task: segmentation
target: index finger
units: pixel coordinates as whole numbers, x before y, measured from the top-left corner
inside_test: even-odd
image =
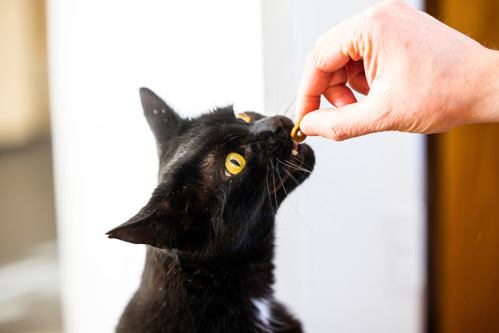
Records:
[[[325,92],[330,81],[332,73],[330,72],[324,71],[318,68],[314,64],[314,60],[309,60],[310,58],[314,58],[314,50],[312,50],[307,57],[299,88],[297,93],[296,104],[296,119],[298,120],[302,119],[305,114],[311,111],[319,108],[321,95]]]
[[[296,120],[302,119],[305,114],[319,108],[321,95],[325,92],[331,82],[331,77],[333,73],[341,69],[351,60],[358,60],[362,58],[362,34],[354,33],[359,29],[355,24],[358,20],[354,17],[333,28],[319,39],[316,46],[307,56],[303,73],[297,94],[296,105]],[[327,98],[334,104],[336,99],[334,95]]]

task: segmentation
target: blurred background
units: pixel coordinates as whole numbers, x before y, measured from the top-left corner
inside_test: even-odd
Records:
[[[45,2],[36,0],[0,0],[0,332],[58,332],[62,330],[54,200],[52,152],[50,133],[46,32]]]
[[[137,287],[143,263],[144,247],[108,240],[103,233],[127,220],[145,204],[155,185],[157,163],[154,141],[142,114],[137,88],[147,85],[183,115],[192,117],[217,105],[234,104],[237,111],[254,110],[268,114],[284,114],[293,101],[306,54],[318,36],[340,21],[376,3],[372,0],[344,2],[319,0],[223,1],[137,1],[0,0],[0,332],[112,332],[124,306]],[[498,123],[464,126],[443,134],[427,136],[383,133],[338,143],[309,137],[318,158],[315,174],[281,208],[277,222],[276,293],[304,323],[307,332],[499,332],[499,128]],[[412,0],[408,2],[491,48],[499,47],[499,3],[494,0]]]

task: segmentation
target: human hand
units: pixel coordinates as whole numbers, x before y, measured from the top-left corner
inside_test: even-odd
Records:
[[[422,12],[416,10],[397,0],[390,0],[381,3],[341,23],[319,38],[315,48],[308,54],[296,102],[296,121],[301,120],[301,131],[307,135],[318,135],[338,141],[375,132],[393,130],[416,133],[434,133],[449,130],[457,126],[470,123],[499,121],[499,52],[487,49],[471,39]],[[321,94],[337,108],[319,110]],[[368,96],[358,103],[351,88]]]

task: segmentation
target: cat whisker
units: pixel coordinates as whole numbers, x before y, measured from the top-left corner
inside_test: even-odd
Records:
[[[305,172],[310,174],[313,172],[305,168],[300,165],[298,165],[290,161],[282,161],[278,159],[278,163],[279,162],[284,165],[292,169],[299,171]]]
[[[276,207],[278,207],[277,192],[275,177],[275,169],[274,165],[271,160],[272,173],[274,188],[273,192],[276,204]]]
[[[294,204],[290,198],[288,198],[293,208],[299,217],[304,223],[308,230],[313,234],[316,239],[320,241],[320,239],[312,229],[308,222],[300,215]],[[312,174],[310,170],[305,169],[291,162],[284,162],[278,159],[277,161],[282,165],[289,167],[289,168],[298,170]],[[306,191],[305,192],[319,208],[328,213],[330,211],[320,203],[305,187],[301,187],[302,191]],[[300,183],[293,175],[288,169],[284,168],[284,171],[290,179],[292,179],[295,183],[299,185]]]
[[[282,173],[279,171],[279,167],[282,162],[278,159],[276,159],[277,164],[275,169],[280,179],[281,183],[282,184],[276,184],[275,191],[279,190],[280,188],[284,186],[284,182],[286,181],[288,177],[287,175],[282,179],[280,174]],[[284,168],[283,169],[284,171]],[[280,186],[277,186],[278,185]],[[287,192],[286,193],[287,195]]]
[[[337,184],[330,179],[327,178],[319,174],[314,170],[313,172],[308,169],[312,169],[308,164],[299,158],[294,156],[291,156],[291,160],[292,159],[298,163],[300,163],[300,165],[297,164],[291,161],[280,161],[281,163],[286,164],[291,168],[292,168],[298,171],[302,171],[307,173],[312,174],[316,177],[326,182],[335,186],[339,185]],[[308,168],[303,168],[306,167]]]
[[[281,184],[281,185],[283,189],[286,194],[287,197],[288,193],[285,187],[284,182],[279,173],[277,173],[279,177]],[[282,169],[285,171],[290,175],[290,174],[289,171],[288,173],[286,169]]]
[[[269,199],[269,201],[271,205],[272,210],[275,211],[277,210],[277,206],[274,210],[272,199],[271,196],[271,192],[269,184],[269,166],[267,166],[266,180],[267,192]]]
[[[289,168],[296,171],[299,171],[311,174],[312,173],[311,171],[300,166],[294,165],[293,164],[283,163],[285,165]]]
[[[301,184],[299,182],[288,170],[284,169],[285,173],[286,172],[290,179],[292,179],[297,185]]]
[[[291,162],[284,162],[279,160],[280,163],[294,169],[312,174],[318,178],[331,184],[335,186],[336,188],[337,184],[326,178],[319,175],[315,172],[310,171],[299,166]],[[329,215],[334,215],[330,213],[329,209],[320,203],[314,195],[313,195],[308,191],[306,186],[302,186],[300,191],[304,191],[307,195],[321,210],[325,212]],[[289,174],[289,177],[298,183],[298,182],[295,177],[291,174]],[[288,172],[290,171],[285,169],[285,172],[290,173]]]
[[[233,133],[228,135],[224,138],[224,142],[229,142],[242,136],[242,134],[237,133]]]
[[[287,174],[289,178],[293,180],[297,185],[300,185],[300,183],[293,175],[289,170],[285,169],[284,170]],[[301,171],[306,171],[310,173],[311,173],[311,172],[305,169],[304,169]],[[285,165],[284,162],[283,164]]]
[[[294,164],[296,165],[305,166],[310,170],[314,168],[308,164],[302,159],[295,156],[291,156],[291,159],[295,162]],[[292,161],[287,161],[290,163],[294,163]]]
[[[307,195],[317,206],[318,207],[329,216],[334,216],[334,214],[332,214],[329,208],[324,206],[315,196],[311,194],[305,186],[303,186],[301,187],[301,191],[302,191],[307,194]]]
[[[296,97],[295,97],[286,109],[283,115],[286,116],[289,111],[293,105],[294,105],[296,101]]]
[[[295,212],[299,218],[304,224],[309,231],[320,244],[323,245],[322,241],[317,235],[307,221],[303,217],[299,212],[295,205],[292,201],[288,196],[288,199]],[[299,184],[299,183],[291,174],[288,170],[284,169],[283,169],[289,176],[292,179]],[[282,183],[283,188],[287,195],[287,192],[285,188],[284,183]],[[310,194],[309,192],[306,193]],[[281,181],[282,182],[282,178]]]
[[[320,174],[317,173],[317,171],[312,172],[314,173],[310,173],[314,176],[327,183],[333,185],[331,186],[337,187],[339,186],[338,183],[335,182],[330,179],[320,175]]]
[[[293,164],[293,165],[303,167],[303,166],[307,167],[304,171],[306,170],[307,171],[310,173],[312,172],[309,170],[313,168],[310,166],[304,161],[294,156],[291,156],[293,160],[297,162],[297,163],[292,162],[293,161],[288,161],[288,163]],[[297,164],[298,163],[299,163],[299,165]]]

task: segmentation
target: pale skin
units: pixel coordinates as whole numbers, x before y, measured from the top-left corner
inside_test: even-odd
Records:
[[[387,0],[337,25],[318,39],[315,48],[308,54],[297,96],[295,122],[301,120],[301,130],[305,135],[319,136],[339,141],[371,133],[385,131],[396,131],[427,134],[447,131],[459,125],[483,122],[499,122],[499,51],[487,49],[467,36],[456,31],[428,15],[412,8],[399,0]],[[320,109],[320,99],[322,95],[336,108]],[[352,89],[367,96],[358,103],[352,92]]]

